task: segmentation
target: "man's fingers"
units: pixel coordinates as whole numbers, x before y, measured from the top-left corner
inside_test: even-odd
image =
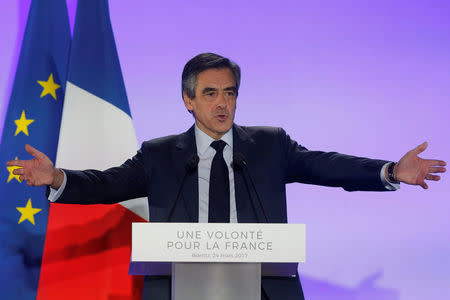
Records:
[[[24,160],[12,160],[7,162],[7,166],[13,166],[24,167],[26,163],[26,161]]]
[[[45,155],[41,152],[30,145],[26,144],[25,146],[25,150],[34,157],[39,158],[45,157]]]
[[[440,180],[440,176],[436,175],[429,174],[425,175],[425,179],[429,180],[436,181]]]
[[[413,152],[417,155],[421,153],[427,148],[428,144],[429,143],[425,142],[423,143],[412,150],[412,152]]]
[[[421,185],[420,186],[424,189],[428,189],[428,185],[424,182],[423,182],[419,184]]]
[[[428,172],[429,173],[442,173],[446,172],[446,168],[442,167],[429,167]]]
[[[445,166],[447,165],[445,161],[439,160],[426,160],[429,165],[432,166]]]
[[[24,175],[25,173],[24,169],[22,168],[18,169],[14,169],[13,172],[14,175]]]

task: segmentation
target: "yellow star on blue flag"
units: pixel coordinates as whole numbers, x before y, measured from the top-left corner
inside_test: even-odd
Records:
[[[7,181],[8,184],[12,179],[16,179],[19,183],[21,183],[20,176],[21,175],[17,175],[13,174],[13,172],[15,169],[19,169],[22,167],[12,166],[7,166],[7,171],[8,169],[9,175]],[[18,160],[17,156],[16,158],[15,156],[15,160]]]
[[[35,121],[31,119],[26,119],[26,115],[24,110],[23,109],[20,119],[14,121],[17,127],[15,132],[14,136],[16,136],[21,132],[28,136],[28,126]]]
[[[28,220],[31,224],[35,225],[35,222],[34,215],[41,211],[42,209],[37,208],[33,208],[32,205],[31,199],[29,199],[25,207],[16,207],[16,208],[21,214],[21,216],[18,222],[18,224],[22,223],[23,221]]]
[[[50,94],[56,101],[56,90],[61,87],[60,86],[54,82],[53,75],[52,73],[51,73],[47,81],[37,81],[43,88],[42,92],[40,96],[41,98],[48,94]]]

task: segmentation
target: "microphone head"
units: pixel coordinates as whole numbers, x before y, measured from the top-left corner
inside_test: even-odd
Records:
[[[188,161],[186,165],[186,171],[188,172],[192,172],[196,169],[199,162],[199,158],[197,154],[193,154]]]
[[[244,155],[241,153],[235,153],[233,156],[233,160],[232,165],[233,169],[238,170],[242,170],[246,165],[246,161]]]

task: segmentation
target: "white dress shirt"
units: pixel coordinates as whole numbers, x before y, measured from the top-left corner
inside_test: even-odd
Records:
[[[199,204],[199,223],[208,223],[209,196],[209,188],[210,176],[212,161],[217,151],[209,145],[215,140],[202,131],[195,124],[195,134],[197,150],[197,153],[199,157],[198,172]],[[226,143],[223,152],[223,156],[228,169],[230,193],[230,223],[237,223],[237,216],[234,183],[234,174],[233,169],[231,166],[233,158],[233,140],[232,129],[231,129],[220,138]]]

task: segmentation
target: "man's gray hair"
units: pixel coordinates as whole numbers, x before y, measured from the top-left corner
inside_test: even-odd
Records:
[[[210,69],[214,69],[229,68],[233,74],[235,81],[236,95],[238,92],[240,81],[241,73],[240,68],[238,65],[229,59],[214,53],[203,53],[196,56],[187,62],[183,70],[182,77],[182,98],[184,93],[190,98],[195,98],[195,91],[197,82],[197,78],[198,74],[206,70]]]

